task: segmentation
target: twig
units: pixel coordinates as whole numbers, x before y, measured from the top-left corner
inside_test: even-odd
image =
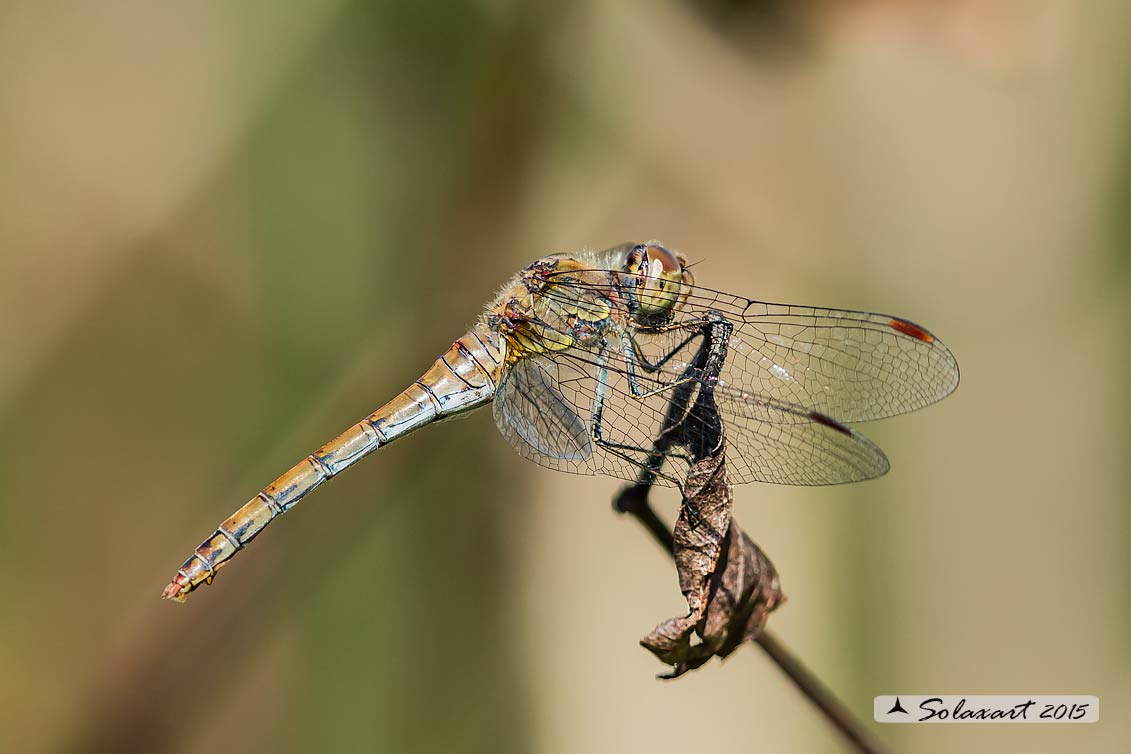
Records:
[[[764,629],[753,639],[801,692],[851,744],[856,751],[862,754],[890,754],[890,750],[885,747],[844,704],[839,701],[828,687],[814,674],[770,632]],[[624,488],[613,501],[613,508],[619,512],[629,514],[643,526],[669,555],[674,555],[674,541],[672,531],[657,514],[648,500],[649,486],[637,484]]]

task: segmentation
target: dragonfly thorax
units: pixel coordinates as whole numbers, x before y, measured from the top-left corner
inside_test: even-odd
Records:
[[[602,288],[585,288],[581,295],[571,289],[567,292],[564,280],[553,283],[528,279],[524,274],[522,280],[510,290],[505,292],[487,315],[487,326],[498,333],[507,342],[507,362],[511,363],[526,356],[543,355],[578,347],[589,348],[598,343],[613,321],[614,307]]]
[[[683,257],[655,242],[640,244],[624,244],[604,251],[554,255],[537,260],[522,271],[501,293],[488,314],[488,326],[500,333],[508,342],[508,361],[532,354],[544,354],[578,346],[590,348],[599,344],[611,328],[658,327],[671,321],[693,282]]]

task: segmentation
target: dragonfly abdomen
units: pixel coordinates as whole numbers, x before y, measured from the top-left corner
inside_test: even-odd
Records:
[[[451,348],[419,379],[382,407],[304,459],[267,486],[219,526],[186,560],[164,592],[164,597],[180,601],[201,584],[211,582],[218,570],[280,514],[286,512],[317,487],[385,444],[437,420],[481,406],[493,398],[504,354],[503,349],[488,331],[477,328],[454,342]]]

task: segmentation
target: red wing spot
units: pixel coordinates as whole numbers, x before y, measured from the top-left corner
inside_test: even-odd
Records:
[[[852,430],[848,427],[840,422],[822,413],[815,411],[811,411],[808,416],[814,421],[849,436],[852,436]]]
[[[933,342],[934,336],[924,329],[913,323],[905,320],[892,318],[888,324],[893,329],[901,333],[927,343]]]

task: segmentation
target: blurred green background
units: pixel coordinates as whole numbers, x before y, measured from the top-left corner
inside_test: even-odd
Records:
[[[402,389],[469,326],[499,283],[543,253],[658,238],[699,262],[700,282],[758,298],[895,312],[931,326],[958,354],[964,381],[956,395],[933,409],[866,429],[890,454],[894,470],[876,483],[830,489],[738,488],[735,515],[778,565],[789,601],[769,623],[866,720],[879,693],[1072,693],[1100,695],[1102,723],[1091,726],[888,726],[878,732],[899,751],[1116,752],[1131,736],[1127,485],[1131,138],[1131,7],[1116,0],[775,2],[371,3],[332,1],[162,4],[157,3],[4,3],[0,8],[0,559],[5,584],[0,635],[0,750],[7,752],[387,751],[406,752],[843,751],[840,740],[754,647],[670,684],[636,640],[683,606],[672,567],[642,532],[608,508],[616,481],[556,475],[517,458],[483,414],[408,437],[305,501],[184,607],[161,602],[159,592],[193,546],[267,481]]]

